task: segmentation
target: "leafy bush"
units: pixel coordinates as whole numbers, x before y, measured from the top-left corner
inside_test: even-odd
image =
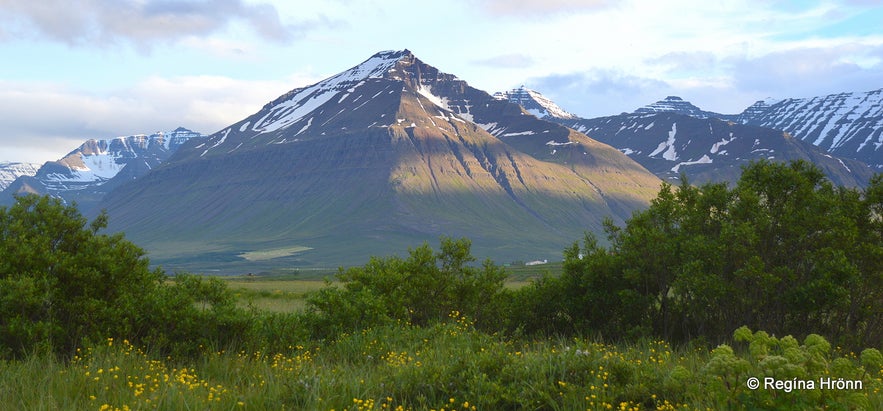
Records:
[[[310,311],[320,330],[327,332],[351,332],[374,326],[398,321],[416,325],[424,325],[443,320],[453,311],[459,311],[481,325],[489,325],[497,322],[501,319],[500,304],[506,273],[488,260],[479,268],[467,265],[475,260],[470,251],[471,243],[467,238],[456,240],[443,237],[441,241],[441,250],[436,254],[426,243],[415,249],[409,249],[409,258],[403,259],[395,256],[383,258],[372,257],[366,265],[345,270],[341,269],[336,278],[342,283],[342,287],[326,287],[308,299]]]
[[[776,338],[763,331],[752,332],[749,328],[742,326],[733,333],[735,342],[748,344],[747,353],[739,354],[727,345],[721,345],[712,351],[712,357],[701,370],[699,377],[704,392],[709,393],[719,408],[736,409],[765,409],[788,410],[821,409],[871,409],[871,398],[868,393],[878,394],[881,368],[877,362],[878,349],[867,349],[862,352],[861,361],[855,361],[854,354],[839,356],[826,339],[816,334],[809,334],[801,345],[793,336]],[[861,386],[842,389],[830,388],[829,381],[859,381]],[[755,377],[760,385],[752,386],[747,381]]]
[[[0,208],[0,347],[5,355],[20,355],[41,346],[59,352],[69,352],[83,340],[100,341],[109,336],[128,336],[145,326],[141,309],[157,292],[166,276],[159,270],[150,270],[143,251],[124,239],[122,235],[104,235],[97,232],[106,225],[107,219],[104,213],[90,223],[73,207],[63,205],[58,199],[29,195],[21,197],[9,208]]]
[[[28,195],[20,197],[10,208],[0,208],[0,357],[19,356],[38,349],[71,356],[77,346],[115,337],[149,345],[160,351],[192,352],[201,344],[224,344],[242,337],[249,324],[249,316],[235,308],[235,299],[222,280],[178,275],[173,284],[168,284],[166,275],[159,269],[151,270],[144,251],[125,239],[122,234],[107,235],[98,233],[108,222],[103,213],[90,223],[72,206],[65,206],[58,199]]]
[[[876,175],[864,191],[833,186],[816,167],[801,161],[785,164],[762,161],[746,166],[739,182],[733,189],[724,184],[689,185],[685,177],[677,189],[665,183],[648,209],[634,214],[624,228],[606,224],[608,247],[602,247],[590,236],[582,247],[576,245],[565,251],[564,273],[559,280],[547,279],[524,290],[521,299],[526,302],[524,328],[558,332],[600,332],[609,337],[659,336],[678,342],[700,339],[713,342],[726,340],[733,329],[743,324],[781,335],[817,332],[847,347],[879,346],[883,339],[883,175]],[[554,295],[554,307],[542,306]]]

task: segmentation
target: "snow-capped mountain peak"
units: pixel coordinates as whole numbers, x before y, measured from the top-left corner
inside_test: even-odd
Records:
[[[526,110],[533,115],[539,118],[574,119],[578,117],[564,110],[555,103],[538,92],[527,88],[523,86],[506,92],[498,92],[494,93],[494,97],[500,100],[504,100],[521,105]]]
[[[31,176],[35,175],[39,167],[37,164],[13,162],[0,162],[0,191],[5,189],[17,178],[21,176]]]
[[[0,204],[11,202],[15,194],[27,192],[58,197],[67,202],[76,202],[82,210],[86,210],[100,200],[105,193],[124,182],[139,178],[164,162],[185,143],[193,138],[203,137],[199,133],[180,127],[172,131],[141,134],[104,139],[92,139],[88,140],[59,160],[46,162],[33,174],[20,176],[0,193]]]
[[[688,101],[676,96],[669,96],[664,99],[637,109],[633,112],[636,114],[645,114],[669,112],[686,115],[693,117],[702,119],[709,118],[721,117],[721,115],[716,113],[708,112],[702,110]]]
[[[151,135],[141,134],[126,136],[121,136],[110,139],[90,139],[61,159],[56,163],[64,167],[42,174],[46,180],[62,185],[69,183],[83,183],[102,184],[114,177],[133,160],[140,158],[151,167],[159,164],[179,147],[191,138],[201,136],[201,134],[180,127],[172,131],[166,132],[157,132]]]
[[[293,90],[265,106],[266,114],[251,125],[251,130],[263,133],[273,132],[291,125],[299,121],[319,107],[344,93],[352,93],[354,89],[363,84],[366,80],[384,78],[401,79],[400,75],[395,68],[398,62],[409,59],[414,59],[412,53],[406,49],[401,51],[384,51],[375,54],[365,61],[350,69],[309,86]],[[347,95],[338,98],[342,101]],[[244,126],[242,132],[249,126]]]

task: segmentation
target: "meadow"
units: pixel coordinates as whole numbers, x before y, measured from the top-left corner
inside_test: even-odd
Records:
[[[401,321],[324,339],[307,338],[267,352],[254,345],[218,347],[201,346],[197,355],[185,357],[166,356],[123,340],[110,339],[79,349],[67,360],[39,351],[21,360],[0,362],[0,393],[5,409],[135,410],[162,409],[223,410],[617,410],[883,409],[883,358],[876,349],[855,353],[829,345],[824,338],[813,335],[800,342],[791,337],[777,338],[745,328],[736,331],[732,343],[712,348],[698,345],[673,346],[665,341],[645,339],[630,343],[606,343],[590,336],[544,337],[490,333],[477,329],[469,317],[453,311],[446,319],[428,326],[414,326]],[[342,286],[317,279],[254,276],[225,279],[230,291],[237,295],[237,305],[246,306],[259,315],[297,315],[307,308],[306,296],[323,288]],[[859,389],[821,389],[820,377],[862,382]],[[781,387],[750,389],[746,381],[750,378],[775,378]],[[794,381],[815,381],[814,389],[789,389],[782,385]],[[521,279],[508,285],[519,289]]]
[[[144,352],[127,341],[109,340],[79,351],[70,361],[61,361],[51,355],[31,355],[26,360],[0,363],[0,392],[5,409],[136,410],[156,409],[227,410],[660,410],[843,409],[866,410],[883,409],[883,361],[872,350],[858,355],[833,348],[829,353],[814,356],[812,340],[784,350],[784,356],[752,354],[752,349],[673,347],[663,341],[644,341],[628,344],[607,344],[582,337],[532,339],[508,338],[476,331],[468,319],[452,313],[449,321],[429,327],[414,327],[402,323],[341,335],[331,341],[308,341],[277,352],[217,350],[206,346],[200,355],[185,361]],[[861,389],[750,390],[744,381],[751,376],[771,376],[787,382],[796,377],[817,379],[824,376],[862,380]]]

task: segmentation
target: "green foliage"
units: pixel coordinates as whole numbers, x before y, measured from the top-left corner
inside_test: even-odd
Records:
[[[644,316],[647,306],[653,302],[630,289],[630,282],[622,274],[622,265],[619,258],[600,246],[594,236],[587,234],[582,245],[575,243],[564,251],[563,273],[558,277],[546,276],[514,292],[509,324],[531,332],[560,333],[574,334],[588,330],[606,336],[638,336],[646,334],[649,325]]]
[[[409,256],[405,259],[393,256],[384,258],[372,257],[366,265],[345,270],[341,269],[336,277],[343,287],[328,287],[311,296],[308,300],[312,314],[324,331],[350,331],[398,321],[416,325],[424,325],[443,320],[452,312],[460,312],[481,324],[491,324],[500,319],[500,300],[503,293],[503,284],[506,274],[501,268],[487,260],[480,268],[468,265],[476,259],[470,253],[470,241],[466,239],[455,240],[443,237],[441,241],[441,250],[436,254],[426,243],[415,249],[409,249]]]
[[[30,195],[21,197],[9,208],[0,208],[0,347],[5,355],[20,355],[39,347],[61,352],[69,352],[83,340],[99,341],[109,336],[128,335],[145,325],[141,309],[161,285],[164,276],[160,270],[150,270],[143,251],[118,235],[105,235],[96,233],[107,224],[103,213],[90,224],[75,208],[62,205],[58,199]]]
[[[198,352],[200,347],[225,347],[235,345],[247,338],[253,319],[251,314],[237,307],[235,298],[224,282],[218,278],[197,276],[184,273],[175,276],[171,284],[165,283],[141,309],[148,320],[147,327],[128,337],[133,340],[158,351],[162,351],[178,355],[192,355]]]
[[[703,340],[723,342],[738,325],[746,324],[780,335],[801,335],[811,329],[845,346],[854,347],[883,344],[883,177],[877,176],[864,191],[831,186],[818,168],[801,161],[785,164],[760,161],[745,168],[738,184],[733,189],[724,184],[689,185],[685,177],[678,188],[665,183],[647,211],[636,212],[623,228],[606,225],[609,249],[600,248],[593,239],[565,251],[564,274],[559,281],[545,281],[523,292],[559,296],[561,302],[552,314],[537,310],[542,320],[528,318],[540,327],[525,323],[525,327],[558,331],[598,331],[612,337],[655,335],[678,341]],[[556,316],[568,319],[566,325],[555,321]]]
[[[881,383],[879,365],[873,360],[876,349],[863,350],[862,361],[856,361],[854,354],[839,357],[826,339],[816,334],[809,334],[801,345],[791,335],[777,339],[762,331],[753,332],[745,325],[735,331],[733,337],[736,342],[748,344],[747,354],[740,354],[727,345],[721,345],[712,351],[712,357],[703,368],[699,376],[706,392],[713,394],[718,409],[765,409],[788,410],[821,409],[873,409],[872,401],[879,402],[877,385]],[[837,389],[824,385],[827,380],[842,380],[861,381],[861,388]],[[749,386],[749,378],[758,378],[759,386]],[[864,353],[868,353],[866,363]]]
[[[72,206],[65,206],[57,199],[30,195],[21,197],[9,208],[0,208],[0,357],[19,357],[35,350],[43,350],[71,356],[77,346],[110,338],[127,339],[169,352],[194,352],[200,344],[225,344],[241,337],[249,325],[249,317],[235,306],[236,300],[222,281],[180,274],[168,285],[166,275],[159,269],[151,270],[143,251],[119,234],[109,235],[97,233],[108,224],[106,215],[102,214],[90,223]]]

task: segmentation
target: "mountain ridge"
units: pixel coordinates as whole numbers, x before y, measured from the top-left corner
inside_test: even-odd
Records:
[[[878,172],[883,171],[883,88],[864,92],[846,92],[806,98],[769,99],[757,101],[738,114],[723,114],[705,111],[678,97],[671,96],[663,100],[635,110],[635,114],[654,112],[672,112],[700,118],[716,118],[752,126],[757,126],[785,131],[796,138],[819,147],[831,154],[843,158],[855,159],[864,162]]]
[[[758,159],[788,161],[801,159],[814,163],[836,184],[854,187],[866,186],[874,172],[863,160],[828,152],[823,149],[795,136],[791,132],[774,129],[757,120],[768,113],[788,111],[781,106],[803,100],[760,100],[737,115],[727,115],[706,111],[677,96],[670,96],[665,99],[637,109],[632,113],[589,119],[547,116],[551,120],[575,129],[614,147],[631,157],[664,180],[678,180],[683,171],[693,183],[718,182],[725,181],[734,184],[739,178],[741,166]],[[876,128],[883,129],[882,121]],[[836,95],[843,100],[845,95]],[[873,139],[872,134],[865,141]],[[874,118],[864,123],[872,123]],[[875,104],[864,104],[871,107]]]

